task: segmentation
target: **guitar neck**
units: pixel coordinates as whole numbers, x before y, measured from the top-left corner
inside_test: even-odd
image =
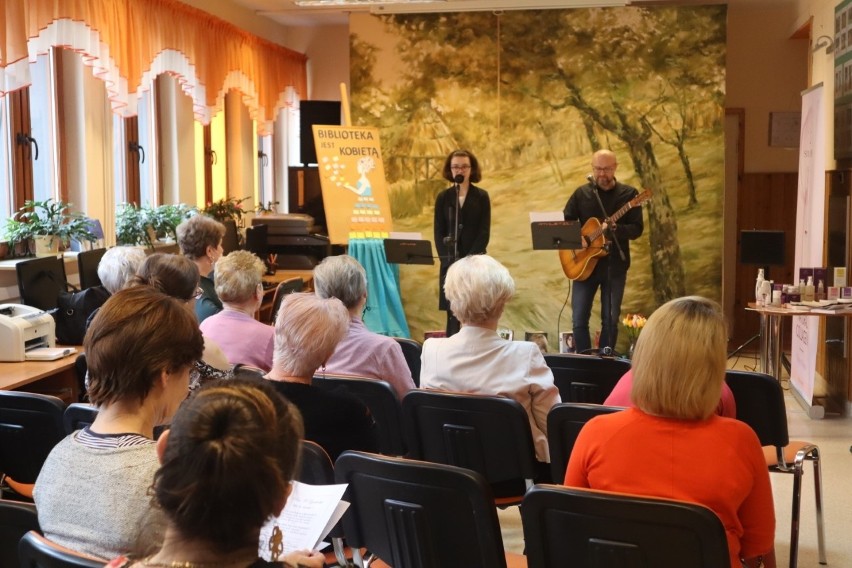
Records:
[[[610,224],[614,223],[624,215],[628,211],[633,207],[633,202],[631,200],[620,208],[614,213],[609,217]],[[593,234],[589,236],[590,240],[594,241],[600,237],[603,233],[603,229],[598,227]]]

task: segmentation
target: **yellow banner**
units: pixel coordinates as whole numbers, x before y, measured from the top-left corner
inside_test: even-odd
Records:
[[[316,150],[328,232],[331,244],[347,244],[351,234],[383,234],[392,230],[392,221],[381,152],[378,128],[312,125]]]

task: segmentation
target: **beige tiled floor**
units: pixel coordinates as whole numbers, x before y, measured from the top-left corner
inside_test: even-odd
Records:
[[[786,398],[788,418],[788,428],[791,439],[809,441],[819,446],[822,460],[823,493],[826,543],[828,565],[843,568],[852,567],[852,452],[852,418],[828,415],[824,420],[811,420],[796,400],[789,393]],[[800,519],[799,559],[798,566],[802,568],[819,567],[818,560],[812,465],[806,464],[802,496],[802,509]],[[790,537],[790,520],[792,497],[792,475],[771,474],[775,502],[776,520],[776,552],[779,567],[788,566]],[[518,507],[499,512],[506,551],[523,552],[523,536]],[[753,361],[741,358],[736,368],[753,367]]]

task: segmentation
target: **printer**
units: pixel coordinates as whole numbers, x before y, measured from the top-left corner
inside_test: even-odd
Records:
[[[15,304],[0,304],[0,361],[24,361],[28,359],[26,352],[45,347],[51,348],[55,347],[55,320],[49,313],[31,306]]]

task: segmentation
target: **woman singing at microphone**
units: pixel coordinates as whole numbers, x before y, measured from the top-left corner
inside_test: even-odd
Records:
[[[434,219],[434,238],[440,261],[439,300],[439,309],[447,311],[447,337],[455,334],[460,329],[460,324],[453,314],[444,293],[443,286],[448,268],[453,262],[468,255],[485,253],[490,237],[490,222],[491,218],[490,199],[486,191],[474,185],[481,180],[481,173],[477,158],[468,150],[455,150],[447,156],[443,169],[443,177],[454,184],[437,195],[435,206]]]

